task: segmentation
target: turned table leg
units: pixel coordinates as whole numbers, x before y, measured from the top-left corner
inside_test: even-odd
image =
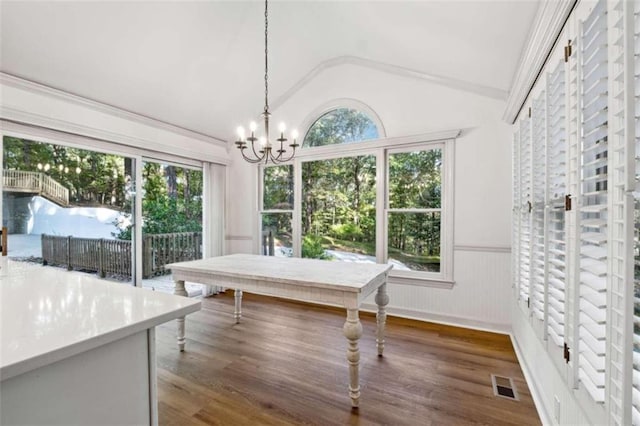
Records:
[[[177,341],[180,351],[184,351],[185,343],[185,318],[184,316],[177,319]],[[188,294],[185,288],[185,284],[184,280],[175,280],[174,293],[175,295],[187,297]]]
[[[377,322],[376,343],[377,344],[378,356],[382,356],[384,350],[386,317],[387,317],[385,308],[389,301],[389,297],[386,291],[386,284],[379,287],[377,293],[375,297],[375,301],[378,307],[376,318]]]
[[[238,289],[235,289],[234,297],[235,301],[235,307],[234,314],[235,322],[236,324],[240,323],[241,315],[241,313],[242,291]]]
[[[347,318],[343,328],[344,336],[348,339],[347,358],[349,366],[350,381],[349,388],[349,393],[352,403],[352,407],[357,408],[359,404],[360,393],[359,376],[359,368],[360,354],[358,346],[358,339],[363,335],[363,329],[359,317],[358,309],[347,309]]]

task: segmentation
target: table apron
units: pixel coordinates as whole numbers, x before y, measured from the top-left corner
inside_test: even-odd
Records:
[[[314,303],[320,303],[336,305],[349,309],[357,309],[364,299],[386,282],[386,273],[369,283],[359,291],[348,291],[300,284],[280,283],[252,278],[248,278],[221,276],[209,273],[208,274],[194,273],[172,270],[174,281],[186,281],[209,285],[214,285],[232,289],[237,289],[251,293],[297,300]]]

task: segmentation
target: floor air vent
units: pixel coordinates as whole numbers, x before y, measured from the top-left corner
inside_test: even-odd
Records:
[[[491,376],[494,393],[495,396],[497,396],[513,400],[519,400],[518,394],[511,378],[507,377],[500,376],[493,374]]]

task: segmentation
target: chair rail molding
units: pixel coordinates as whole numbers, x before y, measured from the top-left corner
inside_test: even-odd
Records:
[[[511,253],[511,246],[504,246],[472,245],[459,245],[455,244],[454,247],[454,251],[460,251],[481,252],[504,253]]]
[[[513,124],[528,96],[531,89],[535,83],[569,16],[578,0],[557,0],[541,2],[539,6],[529,39],[520,59],[507,100],[507,105],[502,119],[509,124]]]

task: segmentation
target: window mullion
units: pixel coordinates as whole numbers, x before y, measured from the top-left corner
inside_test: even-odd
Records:
[[[302,244],[301,239],[301,227],[302,219],[301,215],[302,213],[301,209],[302,201],[302,166],[300,158],[296,158],[294,161],[294,201],[293,218],[292,229],[293,257],[301,257],[301,248]]]
[[[379,263],[384,263],[388,260],[386,258],[387,248],[387,216],[386,212],[388,196],[388,170],[386,158],[386,153],[384,149],[379,149],[376,153],[376,241],[376,261]]]

